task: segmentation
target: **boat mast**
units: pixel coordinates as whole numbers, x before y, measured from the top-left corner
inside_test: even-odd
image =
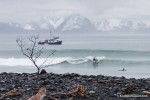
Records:
[[[51,37],[51,29],[50,31],[50,39]]]

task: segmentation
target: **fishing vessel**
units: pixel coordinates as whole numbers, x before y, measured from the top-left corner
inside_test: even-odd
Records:
[[[52,36],[50,35],[51,38],[49,39],[47,39],[43,41],[38,42],[39,45],[49,44],[50,45],[62,45],[62,40],[59,40],[59,37]]]

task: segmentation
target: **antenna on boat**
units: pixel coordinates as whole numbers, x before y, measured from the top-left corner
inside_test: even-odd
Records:
[[[51,30],[52,29],[49,29],[50,35],[50,39],[52,34],[50,33],[52,33]]]
[[[50,33],[50,38],[51,36],[51,30],[49,31]]]

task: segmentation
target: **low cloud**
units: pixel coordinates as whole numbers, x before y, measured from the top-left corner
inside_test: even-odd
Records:
[[[150,18],[149,20],[150,13],[149,15],[150,7],[150,0],[0,0],[0,21],[5,22],[15,22],[24,23],[32,21],[37,21],[41,20],[42,17],[47,16],[53,16],[51,17],[60,16],[65,16],[73,13],[77,13],[81,15],[85,16],[91,19],[92,20],[96,20],[102,18],[124,18],[138,20],[144,20],[149,22]]]

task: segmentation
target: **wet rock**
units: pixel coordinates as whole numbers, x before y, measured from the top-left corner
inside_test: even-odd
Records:
[[[6,82],[3,80],[0,81],[1,85],[2,84]]]
[[[95,91],[91,91],[93,90],[89,91],[89,95],[92,97],[96,96],[95,95]]]
[[[93,90],[89,91],[89,94],[95,94],[95,91],[91,91]]]
[[[2,92],[7,91],[7,89],[2,87],[3,88],[0,88],[1,93]]]
[[[57,82],[59,83],[63,83],[63,80],[61,79]]]
[[[88,78],[87,81],[92,81],[94,79],[92,78]]]
[[[40,73],[40,76],[42,74],[46,74],[47,73],[45,69],[42,69]]]
[[[81,75],[74,73],[70,74],[73,76],[71,77],[79,77]]]
[[[45,80],[47,81],[43,81],[39,84],[44,85],[48,85],[49,83],[49,81]]]
[[[46,80],[48,78],[44,77],[40,77],[40,80]]]

